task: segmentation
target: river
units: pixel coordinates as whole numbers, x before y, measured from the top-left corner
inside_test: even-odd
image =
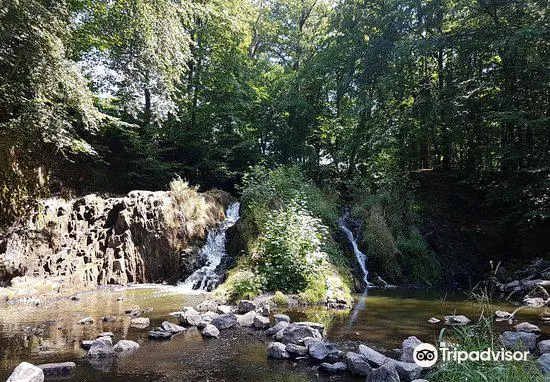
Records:
[[[191,329],[167,342],[154,342],[147,339],[148,330],[129,327],[130,318],[124,315],[126,308],[154,308],[143,316],[151,318],[151,328],[166,320],[170,312],[177,311],[184,306],[196,306],[205,295],[188,295],[180,287],[142,286],[138,288],[111,288],[81,294],[79,301],[63,300],[46,303],[38,306],[22,305],[2,306],[0,317],[0,381],[6,379],[14,368],[23,360],[36,364],[51,362],[73,361],[77,363],[76,373],[70,381],[209,381],[214,382],[259,381],[304,381],[329,380],[323,376],[317,377],[315,369],[305,361],[290,361],[270,360],[266,358],[266,346],[269,339],[259,331],[251,329],[232,329],[223,331],[219,339],[204,340],[198,331]],[[475,318],[479,308],[471,302],[464,302],[465,296],[461,294],[447,295],[437,292],[393,290],[370,290],[363,309],[357,313],[355,320],[351,320],[352,312],[330,311],[322,307],[278,310],[290,315],[293,320],[308,320],[327,323],[327,337],[343,349],[356,350],[359,342],[386,349],[396,348],[408,336],[415,335],[425,341],[434,342],[442,325],[431,325],[426,322],[429,317],[457,312]],[[135,354],[115,359],[110,363],[91,365],[85,357],[85,351],[80,348],[80,341],[94,338],[102,331],[113,331],[116,341],[124,338],[138,341],[142,346]],[[535,310],[522,310],[518,316],[519,320],[538,324],[543,330],[543,337],[550,338],[550,326],[539,322]],[[116,315],[121,319],[115,323],[101,323],[99,318],[106,315]],[[95,324],[78,326],[77,321],[86,316],[94,317]],[[345,375],[339,381],[353,381],[358,380]],[[497,307],[511,312],[511,305],[502,305]],[[500,322],[499,329],[504,330],[510,325]]]

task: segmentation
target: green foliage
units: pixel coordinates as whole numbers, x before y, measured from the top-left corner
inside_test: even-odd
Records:
[[[275,291],[272,301],[280,307],[289,305],[288,304],[288,298],[280,291]]]
[[[261,293],[264,287],[266,280],[262,276],[250,271],[242,270],[235,273],[228,279],[226,288],[230,290],[229,298],[234,301],[242,299],[252,299]]]
[[[402,256],[403,268],[402,266],[404,278],[411,282],[421,284],[433,284],[438,282],[441,277],[441,265],[436,255],[429,249],[427,244],[423,237],[416,231],[412,231],[408,237],[400,236],[397,241],[397,247]]]

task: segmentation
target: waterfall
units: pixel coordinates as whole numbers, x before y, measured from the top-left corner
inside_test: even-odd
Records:
[[[226,231],[235,224],[240,217],[239,212],[240,204],[236,202],[230,204],[226,211],[226,218],[215,228],[209,231],[205,245],[201,249],[199,255],[202,259],[206,260],[206,264],[193,273],[182,283],[178,286],[189,292],[195,291],[211,291],[219,284],[221,275],[217,271],[218,266],[221,264],[222,260],[228,254],[225,252],[226,236]]]
[[[346,235],[349,241],[352,246],[355,256],[359,264],[363,274],[363,280],[368,287],[370,284],[367,279],[368,275],[368,271],[366,266],[367,256],[359,250],[357,242],[357,237],[356,239],[350,229],[346,225],[346,219],[348,218],[348,214],[347,210],[343,217],[340,218],[338,222],[339,226]]]

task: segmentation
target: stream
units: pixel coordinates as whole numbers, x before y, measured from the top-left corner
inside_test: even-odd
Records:
[[[64,299],[36,306],[26,305],[3,306],[0,316],[0,381],[5,380],[20,362],[27,361],[36,364],[51,362],[74,361],[78,366],[71,381],[234,381],[303,381],[330,380],[323,375],[316,377],[317,371],[305,361],[291,361],[271,360],[266,358],[266,346],[270,340],[261,331],[245,328],[222,331],[220,339],[204,339],[194,327],[166,342],[154,342],[147,339],[148,330],[166,320],[170,312],[179,310],[184,306],[195,306],[205,298],[205,294],[190,294],[180,287],[144,285],[132,288],[112,287],[81,294],[78,301]],[[356,318],[350,326],[351,311],[331,311],[323,307],[301,308],[284,308],[277,311],[291,315],[291,319],[324,322],[327,326],[327,338],[345,350],[357,350],[358,343],[365,343],[375,347],[394,349],[408,336],[415,335],[426,342],[434,341],[443,325],[431,325],[426,322],[428,318],[456,312],[474,319],[478,313],[477,305],[465,301],[465,294],[447,295],[441,292],[371,289],[364,302],[364,309],[355,312]],[[79,347],[82,340],[95,338],[102,331],[113,331],[116,340],[129,339],[140,342],[141,348],[135,353],[106,363],[92,364],[85,358],[86,352]],[[145,330],[129,326],[130,317],[124,314],[124,310],[138,307],[154,309],[142,316],[151,318],[151,326]],[[542,324],[534,310],[521,310],[517,319],[540,325],[545,338],[550,338],[550,326]],[[78,326],[77,321],[86,316],[94,317],[95,324]],[[101,323],[100,316],[115,315],[120,319],[114,323]],[[360,381],[344,374],[339,381]],[[512,310],[509,304],[495,306],[505,310]],[[498,329],[504,330],[510,326],[501,322]],[[356,302],[364,297],[358,294]]]

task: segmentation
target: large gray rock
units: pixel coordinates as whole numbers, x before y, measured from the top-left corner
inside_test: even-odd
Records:
[[[537,361],[539,367],[543,374],[550,374],[550,353],[545,353],[547,354],[543,354]]]
[[[342,362],[337,362],[332,364],[330,363],[325,363],[327,362],[323,363],[319,366],[319,370],[331,375],[341,374],[345,372],[347,368],[346,364]]]
[[[275,313],[274,318],[276,324],[280,322],[285,322],[290,323],[290,318],[288,315],[284,314],[276,314]]]
[[[391,360],[387,361],[388,362],[394,363],[395,368],[399,375],[402,381],[411,381],[419,377],[421,373],[423,368],[415,363],[411,363]]]
[[[414,362],[413,356],[413,352],[416,347],[422,343],[418,338],[414,336],[409,337],[403,341],[402,346],[402,351],[400,359],[404,362]]]
[[[215,300],[207,299],[206,299],[197,305],[197,310],[200,312],[216,311],[217,307],[219,306],[219,302]]]
[[[172,323],[167,321],[165,321],[161,324],[161,328],[165,331],[174,334],[178,334],[185,331],[187,330],[183,327]]]
[[[211,324],[218,328],[219,330],[223,330],[228,329],[236,325],[237,323],[237,318],[235,314],[229,313],[231,314],[222,314],[212,320]]]
[[[254,326],[254,320],[257,314],[256,312],[252,311],[249,312],[242,315],[237,315],[237,321],[240,327],[250,327]]]
[[[188,312],[183,311],[179,317],[179,321],[181,325],[190,326],[197,326],[202,322],[203,318],[201,314],[195,311],[186,311]]]
[[[45,377],[42,369],[35,366],[31,364],[26,362],[22,362],[16,367],[6,382],[43,382]]]
[[[506,331],[500,335],[500,340],[503,346],[509,349],[516,350],[527,350],[532,351],[536,348],[536,343],[537,335],[533,334],[534,333],[518,332]]]
[[[325,325],[320,323],[312,322],[297,322],[294,324],[299,325],[308,326],[317,330],[322,333],[324,331]]]
[[[313,360],[317,362],[321,362],[329,359],[330,356],[334,356],[331,360],[337,361],[338,359],[333,358],[339,358],[339,351],[334,344],[329,343],[324,341],[319,341],[312,344],[308,347],[308,351],[309,357]]]
[[[61,363],[52,363],[37,365],[37,367],[43,370],[45,376],[68,376],[75,371],[76,365],[74,362],[65,362]]]
[[[148,332],[148,338],[151,340],[162,341],[169,340],[173,337],[172,333],[162,330],[153,330]]]
[[[308,348],[304,346],[303,346],[290,343],[286,345],[286,351],[291,355],[295,357],[300,357],[307,356],[308,354]]]
[[[550,353],[550,340],[545,340],[540,342],[539,341],[538,348],[541,354]]]
[[[366,377],[372,373],[372,368],[365,358],[360,354],[352,352],[347,352],[345,358],[348,368],[351,375],[356,376]]]
[[[91,359],[105,358],[114,356],[114,352],[111,337],[102,337],[95,340],[89,350],[88,349],[87,357]]]
[[[268,317],[265,317],[260,315],[256,315],[254,318],[254,327],[257,329],[263,330],[269,328],[270,324],[270,321]]]
[[[136,342],[129,340],[121,340],[117,342],[117,343],[113,348],[113,350],[117,353],[131,353],[139,349],[140,345]]]
[[[220,334],[220,332],[217,327],[211,324],[207,324],[203,330],[202,329],[201,334],[203,337],[212,338],[218,338]]]
[[[220,314],[228,314],[232,312],[232,310],[230,306],[226,305],[219,305],[216,310],[217,313]]]
[[[286,351],[286,347],[283,343],[277,342],[271,342],[268,344],[267,351],[267,355],[269,358],[282,359],[286,359],[290,358],[290,354]]]
[[[471,320],[466,317],[467,316],[461,315],[450,315],[444,317],[445,323],[449,325],[464,325],[469,324]]]
[[[256,311],[256,305],[254,302],[247,300],[240,300],[238,304],[238,313],[240,314],[244,314],[252,311]]]
[[[359,350],[361,354],[368,361],[371,366],[377,367],[381,366],[385,363],[388,358],[375,350],[367,346],[363,345],[359,345]]]
[[[306,325],[291,324],[283,329],[281,341],[284,343],[288,343],[303,344],[303,340],[308,337],[317,338],[322,338],[321,334],[318,330]]]
[[[388,362],[379,367],[373,370],[373,372],[369,375],[368,375],[365,382],[400,382],[399,374],[396,369],[394,363]]]
[[[540,333],[541,329],[536,325],[532,324],[528,322],[523,322],[514,326],[514,329],[519,332],[534,333]]]
[[[285,321],[280,321],[270,328],[267,329],[265,333],[267,334],[265,335],[273,335],[285,328],[289,325],[289,323]]]

